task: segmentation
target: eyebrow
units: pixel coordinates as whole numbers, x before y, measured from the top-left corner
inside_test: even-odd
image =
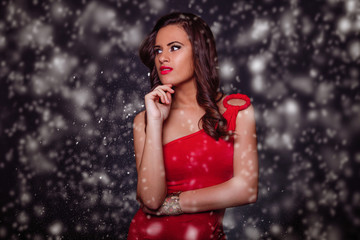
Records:
[[[184,46],[184,44],[181,44],[183,43],[176,41],[174,41],[167,44],[167,46],[169,46],[175,43],[178,43]],[[154,48],[159,47],[161,47],[159,45],[155,45]]]

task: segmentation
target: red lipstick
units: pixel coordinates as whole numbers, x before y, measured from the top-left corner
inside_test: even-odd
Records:
[[[160,72],[163,76],[164,75],[172,71],[173,69],[173,68],[166,66],[161,66],[160,68]]]

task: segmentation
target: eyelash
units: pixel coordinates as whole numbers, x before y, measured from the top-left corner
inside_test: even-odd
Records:
[[[173,47],[177,48],[178,51],[181,47],[182,46],[174,45],[170,47],[172,48],[171,49],[174,51],[177,51],[172,49],[175,48]]]
[[[170,51],[176,51],[180,49],[182,47],[177,45],[172,45],[170,49],[172,50]],[[160,53],[157,51],[161,51],[162,50],[158,48],[159,49],[154,49],[155,56],[156,55]],[[178,48],[176,50],[172,49],[174,48]]]

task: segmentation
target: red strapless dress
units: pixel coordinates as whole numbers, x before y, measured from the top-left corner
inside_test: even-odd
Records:
[[[233,176],[233,138],[228,141],[221,139],[217,141],[208,135],[202,129],[189,135],[179,138],[168,143],[163,146],[164,162],[166,171],[167,191],[169,193],[180,191],[185,191],[208,187],[214,185],[219,184],[228,180]],[[181,240],[195,240],[226,239],[222,225],[222,220],[226,209],[216,210],[212,211],[174,216],[152,216],[145,214],[140,208],[131,222],[128,234],[128,240],[142,239]],[[250,104],[250,100],[246,95],[238,94],[231,94],[224,98],[223,104],[226,109],[223,115],[228,121],[228,130],[235,130],[237,113],[241,110],[246,109]],[[246,100],[245,104],[241,106],[234,106],[227,103],[227,101],[234,98]]]

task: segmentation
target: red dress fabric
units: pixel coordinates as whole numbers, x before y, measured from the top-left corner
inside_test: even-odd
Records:
[[[233,139],[226,141],[220,138],[218,141],[207,135],[203,129],[170,142],[163,146],[164,162],[166,171],[167,191],[169,193],[180,191],[186,191],[203,188],[219,184],[228,180],[233,176]],[[191,240],[226,239],[222,225],[222,220],[226,209],[216,210],[212,211],[174,216],[152,216],[145,214],[140,208],[132,220],[129,230],[128,240],[156,239]],[[227,130],[235,131],[237,113],[241,110],[246,109],[250,104],[250,100],[246,95],[240,94],[232,94],[225,97],[223,103],[226,110],[223,114],[224,118],[228,120]],[[241,106],[234,106],[227,103],[227,101],[234,98],[246,100],[245,104]]]

